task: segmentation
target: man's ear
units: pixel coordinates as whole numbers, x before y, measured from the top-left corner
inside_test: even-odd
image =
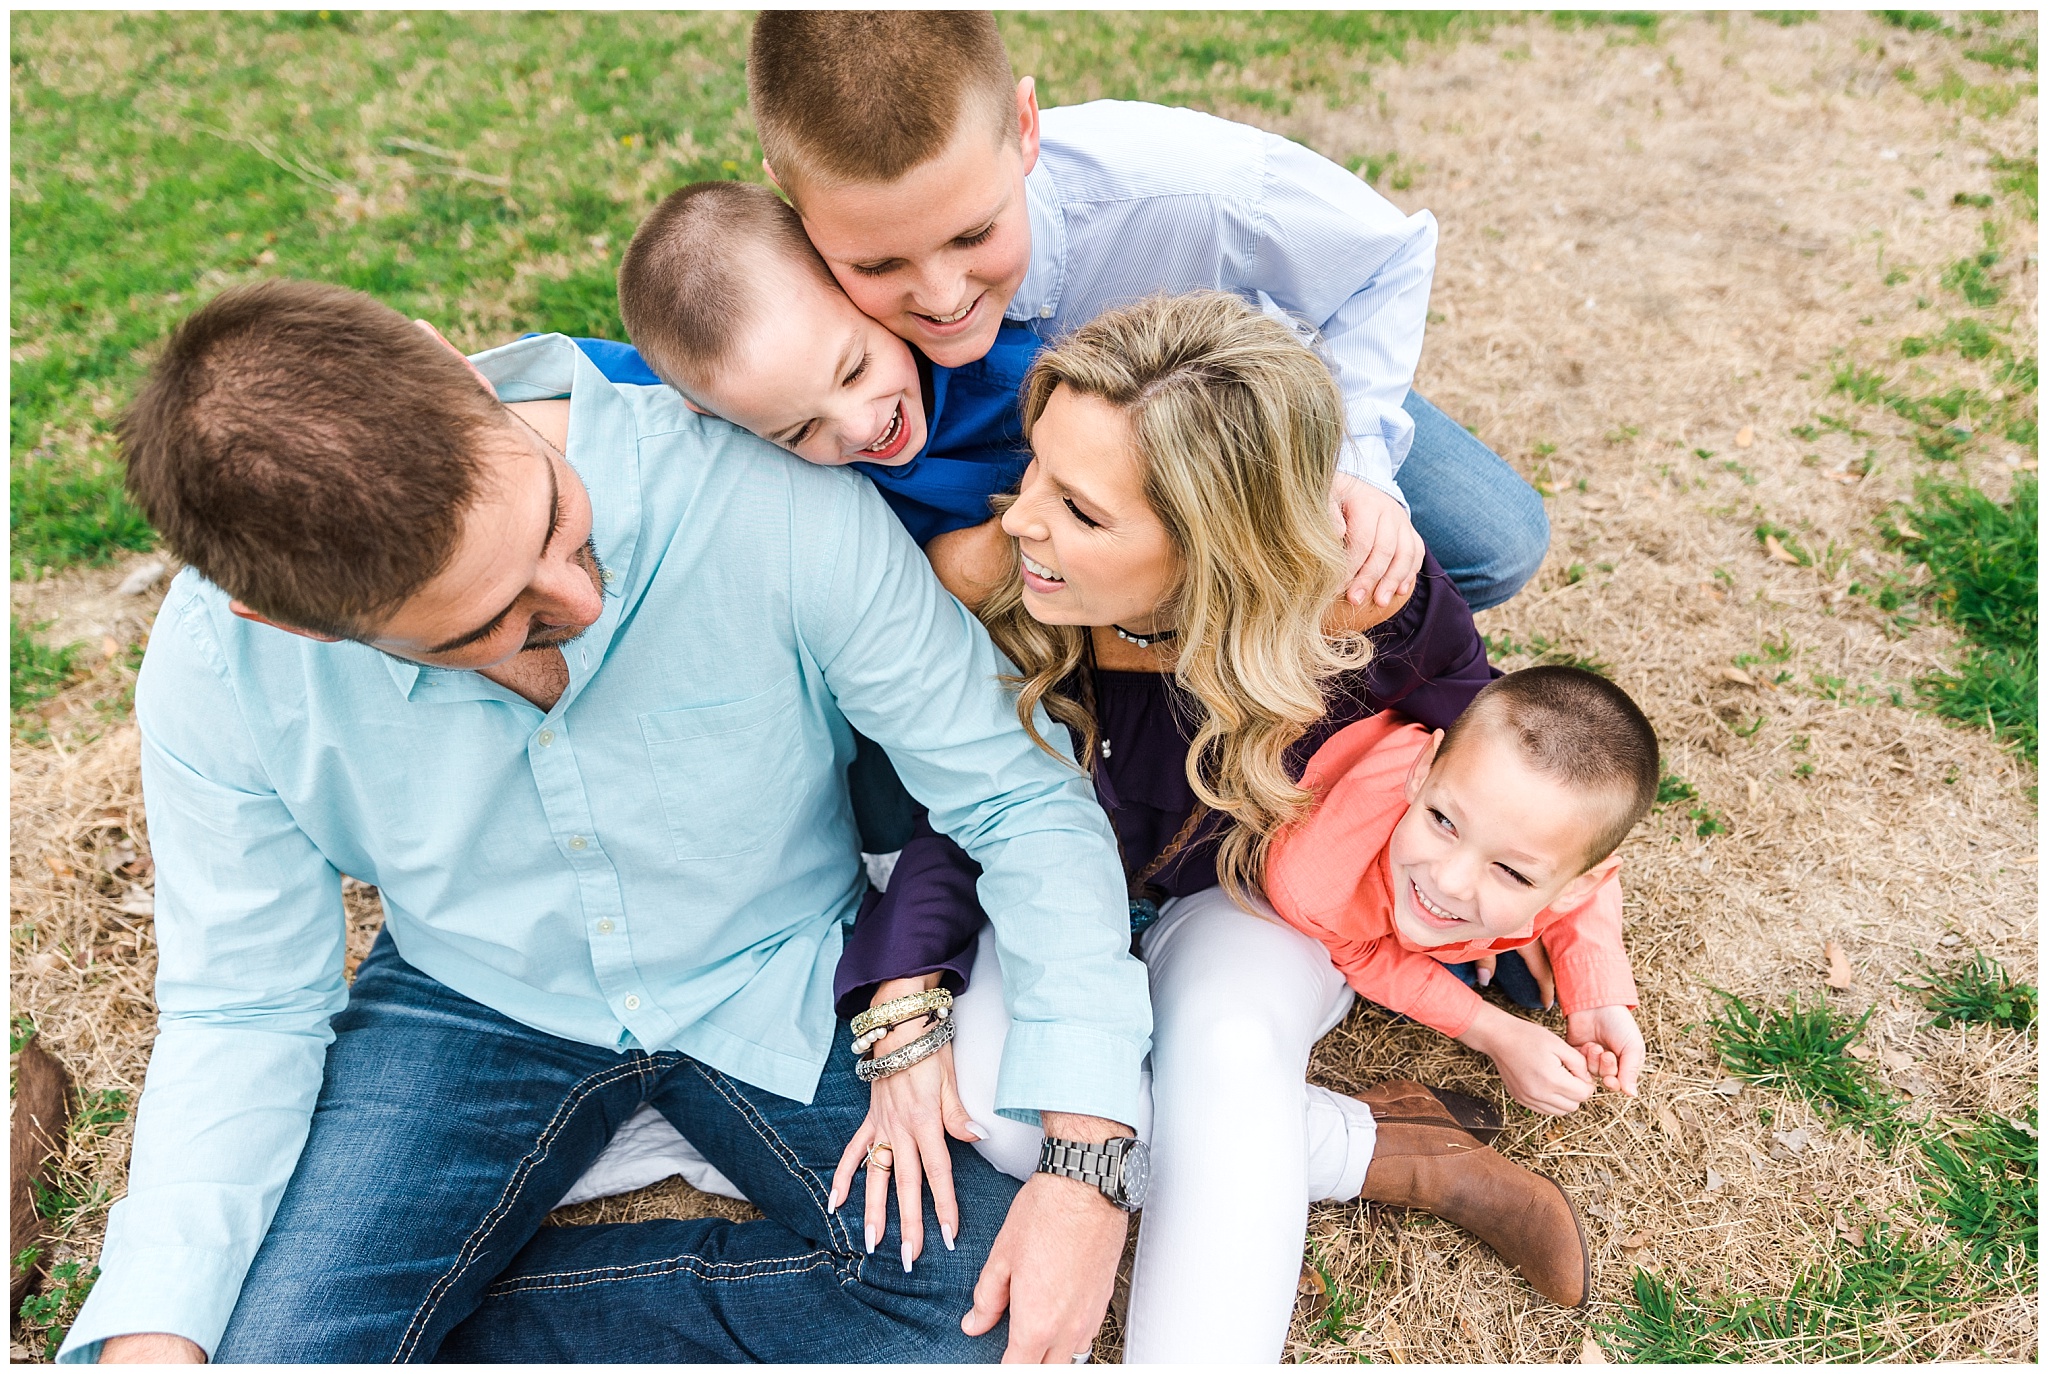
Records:
[[[1021,154],[1024,174],[1028,175],[1035,167],[1040,152],[1040,113],[1035,93],[1035,78],[1027,76],[1019,80],[1016,91],[1016,103]]]
[[[677,391],[687,408],[694,413],[713,418],[718,418],[715,413],[701,406],[687,395]]]
[[[1412,806],[1418,802],[1430,770],[1439,751],[1444,737],[1444,731],[1440,729],[1432,732],[1427,745],[1412,761],[1404,783],[1404,794],[1407,805]]]
[[[434,325],[423,319],[415,319],[412,323],[461,359],[464,365],[483,389],[495,399],[498,395],[494,386],[463,352],[447,340]]]
[[[325,643],[341,642],[341,637],[284,624],[268,618],[239,600],[230,600],[230,611],[240,618],[277,629],[290,634]]]
[[[1585,872],[1567,883],[1550,902],[1550,907],[1559,910],[1569,909],[1582,903],[1609,877],[1619,869],[1619,854],[1611,854]]]
[[[782,184],[765,156],[761,162],[761,166],[770,183],[788,197],[788,190]]]

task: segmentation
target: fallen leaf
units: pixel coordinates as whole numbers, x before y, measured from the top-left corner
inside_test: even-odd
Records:
[[[1483,1344],[1483,1339],[1478,1329],[1469,1316],[1461,1312],[1458,1321],[1461,1333],[1468,1344],[1476,1348]]]
[[[1887,1049],[1880,1051],[1879,1058],[1886,1068],[1900,1072],[1912,1069],[1916,1062],[1911,1056],[1901,1052]]]
[[[1850,1045],[1846,1051],[1851,1057],[1861,1061],[1869,1061],[1874,1057],[1874,1053],[1868,1046],[1859,1043]]]
[[[1386,1348],[1385,1357],[1390,1363],[1406,1363],[1405,1352],[1399,1338],[1400,1328],[1393,1314],[1389,1312],[1384,1320],[1381,1335]]]
[[[1327,1296],[1327,1283],[1321,1274],[1312,1267],[1304,1265],[1297,1286],[1297,1293],[1304,1296],[1310,1295]]]
[[[1745,686],[1753,687],[1757,686],[1757,680],[1741,669],[1731,666],[1725,666],[1720,669],[1720,675],[1723,680]]]
[[[1754,442],[1755,437],[1753,428],[1749,426],[1744,426],[1737,433],[1734,440],[1735,445],[1739,448],[1749,448]]]
[[[1776,536],[1767,534],[1764,541],[1766,554],[1771,559],[1792,566],[1800,566],[1798,558],[1791,554]]]
[[[1683,1129],[1678,1119],[1668,1106],[1660,1106],[1656,1109],[1655,1118],[1659,1127],[1667,1137],[1676,1142],[1683,1142]]]
[[[1746,781],[1748,800],[1749,805],[1753,807],[1757,805],[1761,796],[1761,786],[1757,779],[1749,777]]]
[[[1726,594],[1721,588],[1711,583],[1702,582],[1700,586],[1701,592],[1718,602],[1726,601]]]
[[[1583,1365],[1603,1365],[1610,1362],[1603,1349],[1594,1337],[1589,1334],[1583,1338],[1579,1363]]]
[[[1841,1230],[1842,1238],[1851,1246],[1861,1250],[1864,1243],[1864,1231],[1860,1228],[1848,1227]]]
[[[2039,1139],[2038,1128],[2018,1118],[2005,1118],[2007,1123],[2031,1139]]]
[[[46,856],[45,861],[55,877],[64,880],[75,878],[76,871],[66,859],[58,856]]]
[[[1582,1210],[1586,1213],[1604,1221],[1614,1224],[1619,1224],[1621,1220],[1619,1213],[1603,1204],[1597,1203],[1582,1204]]]
[[[1828,964],[1826,982],[1829,987],[1838,990],[1849,990],[1853,983],[1853,972],[1839,941],[1828,940],[1823,948]]]
[[[1745,1086],[1741,1080],[1733,1078],[1729,1078],[1719,1081],[1712,1090],[1716,1094],[1732,1098],[1739,1095]]]
[[[1899,538],[1910,541],[1918,541],[1924,539],[1924,535],[1903,518],[1894,521],[1894,528]]]
[[[103,657],[107,659],[114,659],[119,653],[121,647],[119,641],[109,634],[102,637],[101,646]]]
[[[1824,469],[1820,475],[1824,478],[1845,485],[1853,484],[1861,480],[1865,474],[1848,470],[1836,469]]]
[[[1773,1137],[1775,1141],[1793,1154],[1803,1154],[1811,1142],[1811,1132],[1805,1128],[1798,1128],[1788,1132],[1774,1132]]]
[[[116,594],[122,596],[133,596],[142,594],[163,577],[167,570],[166,564],[158,560],[152,560],[139,566],[129,573],[116,589]]]
[[[1941,936],[1937,942],[1941,947],[1954,947],[1961,943],[1960,937],[1951,931]]]
[[[131,886],[123,900],[118,904],[116,909],[128,915],[154,918],[154,899],[152,893],[138,886]]]
[[[1649,1231],[1637,1231],[1621,1238],[1619,1244],[1623,1250],[1632,1252],[1641,1249],[1648,1244],[1651,1238]]]
[[[1725,1185],[1725,1178],[1710,1166],[1705,1170],[1705,1192],[1714,1193],[1720,1191]]]

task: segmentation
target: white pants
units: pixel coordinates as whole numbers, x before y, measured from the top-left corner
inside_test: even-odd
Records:
[[[1147,1110],[1132,1124],[1152,1148],[1154,1175],[1142,1216],[1126,1330],[1125,1358],[1128,1363],[1275,1363],[1282,1352],[1296,1296],[1310,1201],[1356,1198],[1371,1158],[1375,1129],[1368,1107],[1304,1081],[1309,1052],[1349,1009],[1354,997],[1322,945],[1271,918],[1245,912],[1219,888],[1168,902],[1143,941],[1155,1020]],[[984,929],[969,990],[960,1000],[954,1053],[963,1103],[991,1137],[976,1147],[1003,1171],[1024,1179],[1035,1168],[1041,1131],[994,1115],[995,1084],[1008,1024],[992,932]]]
[[[1294,1304],[1310,1201],[1356,1198],[1372,1156],[1375,1124],[1363,1103],[1304,1082],[1309,1052],[1349,1009],[1354,997],[1320,944],[1277,921],[1239,909],[1220,888],[1167,902],[1143,942],[1154,1014],[1154,1046],[1136,1128],[1152,1147],[1154,1175],[1142,1217],[1126,1331],[1125,1360],[1131,1363],[1274,1363],[1280,1358]],[[976,1146],[993,1164],[1021,1180],[1034,1172],[1042,1131],[995,1115],[996,1083],[1009,1022],[992,931],[983,930],[968,992],[956,1004],[955,1061],[963,1103],[989,1136]],[[654,1177],[680,1172],[707,1191],[737,1195],[656,1115],[669,1164]],[[570,1198],[613,1192],[624,1175],[603,1179],[610,1149]]]

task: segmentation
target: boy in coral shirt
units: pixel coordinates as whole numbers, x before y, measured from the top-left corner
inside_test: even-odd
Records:
[[[1267,894],[1285,921],[1322,942],[1357,993],[1490,1055],[1515,1099],[1547,1115],[1571,1112],[1600,1085],[1633,1095],[1645,1044],[1631,1013],[1637,997],[1622,943],[1617,847],[1654,802],[1658,776],[1658,745],[1647,719],[1623,690],[1596,674],[1567,667],[1537,667],[1503,677],[1484,689],[1448,732],[1435,732],[1384,714],[1354,724],[1330,738],[1310,761],[1301,782],[1318,796],[1313,813],[1276,839],[1267,865]],[[1539,938],[1551,958],[1567,1037],[1490,1005],[1446,967],[1528,945]]]

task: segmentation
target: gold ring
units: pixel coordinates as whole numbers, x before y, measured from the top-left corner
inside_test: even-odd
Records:
[[[887,1171],[893,1168],[893,1146],[883,1141],[877,1141],[868,1148],[864,1163],[869,1168]],[[887,1157],[877,1162],[877,1153]]]

